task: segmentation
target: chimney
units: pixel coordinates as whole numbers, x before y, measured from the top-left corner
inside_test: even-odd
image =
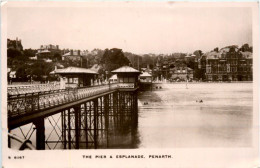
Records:
[[[57,66],[55,66],[55,72],[57,70]]]
[[[59,49],[59,45],[56,45],[56,49]]]
[[[73,50],[70,50],[70,55],[73,55]]]
[[[80,50],[78,50],[78,55],[80,55]]]

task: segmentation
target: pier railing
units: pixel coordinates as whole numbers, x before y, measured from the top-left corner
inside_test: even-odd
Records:
[[[60,87],[60,83],[58,82],[56,83],[40,84],[23,85],[9,85],[7,91],[8,94],[11,95],[25,94],[30,93],[41,92],[54,90],[58,90]]]
[[[8,118],[26,115],[32,113],[34,113],[41,110],[61,105],[75,101],[85,98],[97,95],[105,92],[114,90],[118,88],[118,84],[112,84],[110,85],[106,85],[90,87],[82,88],[67,89],[61,90],[53,90],[40,92],[36,92],[21,94],[8,94],[8,107],[7,105],[8,113]]]

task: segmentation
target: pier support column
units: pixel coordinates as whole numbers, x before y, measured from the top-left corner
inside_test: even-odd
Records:
[[[96,100],[93,100],[94,104],[94,148],[97,149],[98,143],[98,99],[94,99]]]
[[[88,115],[88,107],[91,108],[87,105],[89,105],[89,102],[86,102],[85,105],[85,109],[84,113],[85,117],[85,134],[86,138],[85,136],[86,140],[86,149],[88,149],[88,141],[89,143],[88,136],[88,128],[89,130],[88,126],[89,128],[88,121],[90,117],[90,115]],[[89,108],[89,112],[90,114],[90,110]]]
[[[75,118],[75,142],[76,140],[75,145],[75,149],[79,149],[79,145],[80,131],[80,124],[79,119],[80,121],[79,115],[80,117],[79,113],[80,115],[80,108],[79,106],[75,106],[74,108]]]
[[[118,92],[114,92],[113,95],[113,121],[115,125],[117,121],[118,106]]]
[[[65,110],[61,112],[62,122],[62,134],[63,148],[66,149],[67,147],[67,142],[66,131],[67,127],[66,120],[66,110]]]
[[[8,148],[11,148],[11,139],[8,135]],[[8,129],[8,133],[10,133],[10,129]]]
[[[108,138],[109,134],[109,104],[110,100],[109,99],[109,95],[105,95],[104,98],[104,109],[105,123],[106,137],[106,142],[108,148],[109,145],[109,136]]]
[[[44,117],[40,118],[34,121],[33,124],[35,125],[36,129],[36,149],[39,150],[45,150],[45,133],[44,118],[42,118]]]
[[[133,126],[137,127],[138,121],[138,99],[137,92],[136,90],[133,94],[133,120],[135,125]]]
[[[68,148],[71,149],[71,142],[72,144],[71,139],[71,109],[66,110],[68,111],[67,115],[68,119]]]

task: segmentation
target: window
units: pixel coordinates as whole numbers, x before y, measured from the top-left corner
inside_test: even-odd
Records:
[[[211,73],[211,68],[209,67],[207,67],[207,73]]]
[[[73,78],[68,78],[68,83],[73,83]]]
[[[135,81],[136,80],[132,77],[129,78],[129,83],[134,83]]]
[[[123,78],[119,78],[119,82],[122,83],[123,83]]]
[[[74,79],[73,82],[74,83],[78,83],[78,78],[72,78]]]
[[[228,63],[227,68],[227,72],[230,72],[230,65]]]
[[[124,77],[123,80],[124,83],[128,83],[128,78],[126,77]]]
[[[186,70],[183,70],[183,73],[186,73]]]

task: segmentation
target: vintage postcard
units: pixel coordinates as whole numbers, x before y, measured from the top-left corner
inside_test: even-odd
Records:
[[[257,2],[93,2],[68,2],[40,1],[36,2],[25,1],[21,2],[1,2],[1,83],[2,100],[1,104],[2,130],[2,163],[4,168],[33,167],[63,168],[96,167],[119,167],[146,168],[150,167],[207,168],[255,168],[259,167],[259,37],[259,11]]]

